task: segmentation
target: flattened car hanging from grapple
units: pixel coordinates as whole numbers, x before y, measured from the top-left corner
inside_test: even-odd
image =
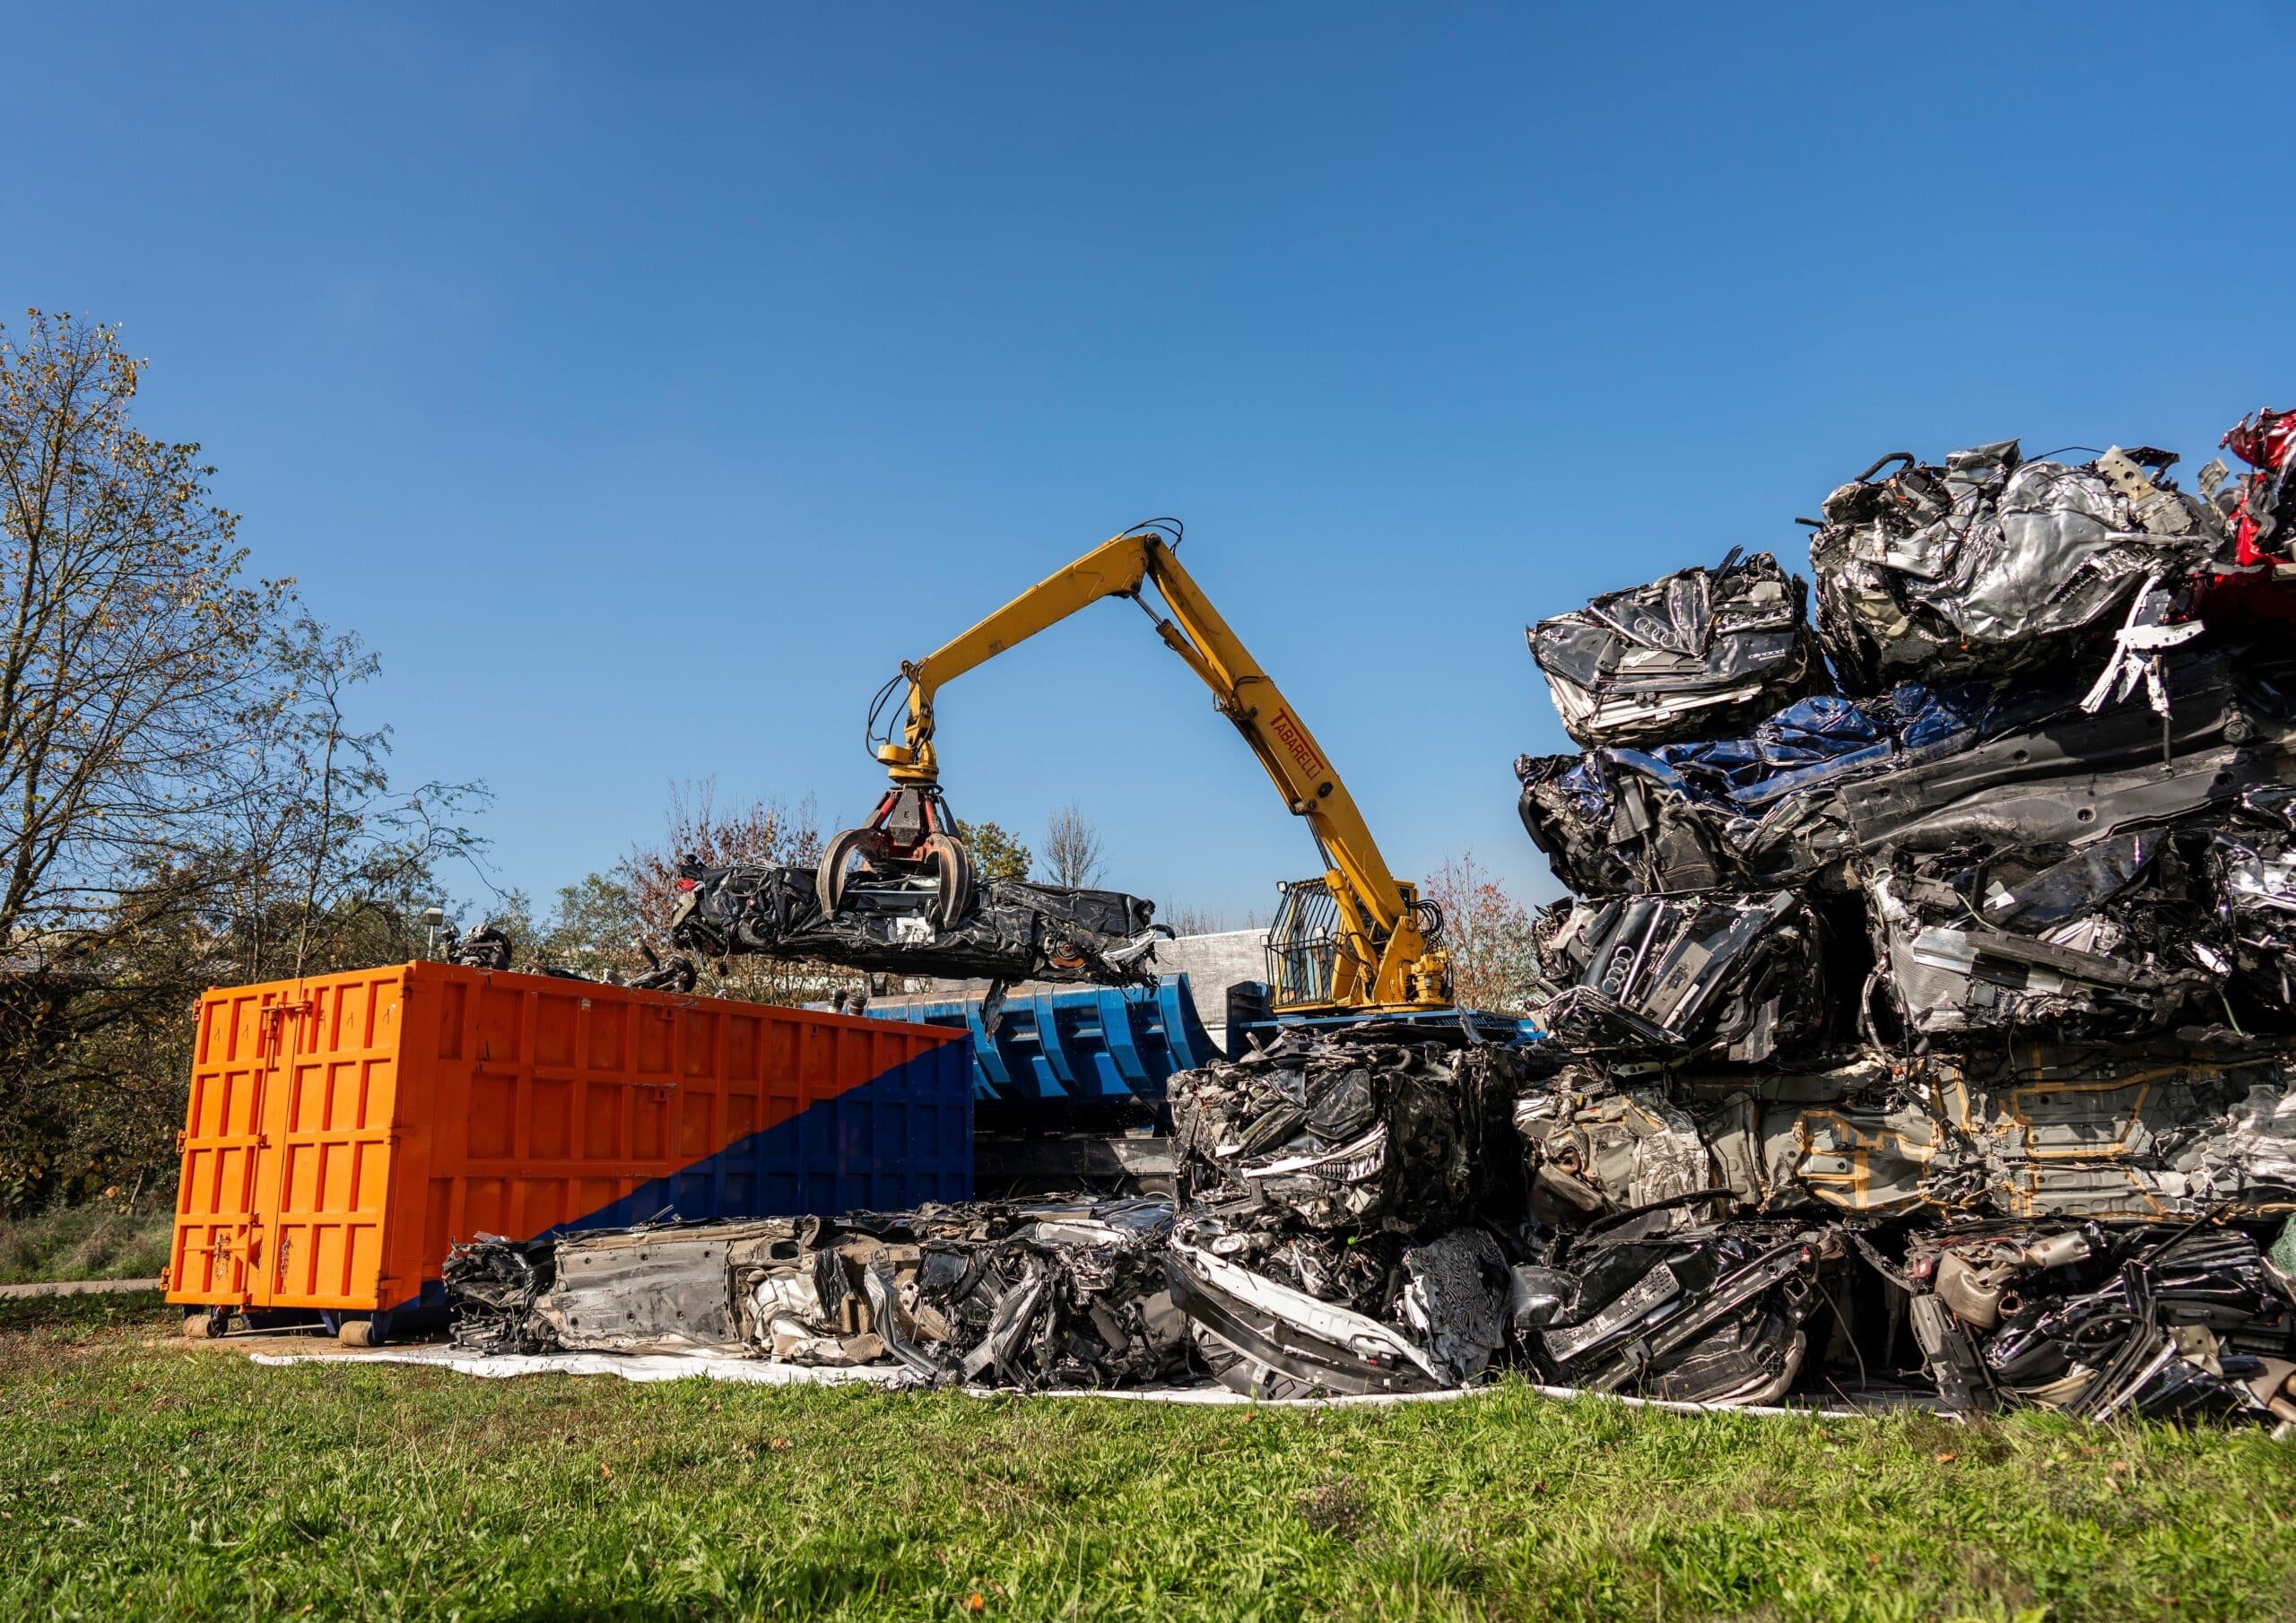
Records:
[[[905,975],[1124,985],[1153,983],[1153,942],[1170,932],[1152,923],[1153,903],[1124,893],[995,880],[970,893],[961,913],[945,924],[939,890],[904,877],[858,875],[848,881],[834,916],[822,911],[815,871],[762,863],[713,869],[690,862],[680,866],[681,896],[670,933],[678,948],[707,957],[760,955],[784,960],[822,961],[862,970]]]
[[[855,968],[1006,977],[1028,974],[1120,983],[1147,978],[1145,940],[1120,943],[1118,920],[1083,916],[1099,893],[986,886],[987,918],[978,917],[972,861],[939,785],[937,697],[943,686],[1083,610],[1109,598],[1126,600],[1147,614],[1161,638],[1211,691],[1216,710],[1238,730],[1292,813],[1306,824],[1319,859],[1318,877],[1289,886],[1268,936],[1275,1012],[1307,1016],[1447,1010],[1452,1005],[1449,961],[1440,944],[1442,913],[1393,872],[1344,781],[1291,701],[1255,659],[1178,560],[1183,526],[1161,517],[1119,534],[1044,579],[922,659],[905,661],[872,705],[865,736],[891,783],[868,821],[830,840],[813,879],[818,918],[805,916],[791,880],[744,879],[743,886],[787,891],[744,930],[720,928],[720,940],[773,940],[772,951],[817,952]],[[728,920],[746,910],[738,904],[716,909]]]

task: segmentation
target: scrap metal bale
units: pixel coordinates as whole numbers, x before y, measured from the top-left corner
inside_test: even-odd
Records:
[[[1173,1208],[1164,1201],[1132,1201],[1036,1208],[1026,1222],[992,1246],[960,1247],[944,1242],[928,1248],[913,1296],[904,1293],[900,1306],[915,1320],[918,1350],[934,1361],[933,1379],[1012,1384],[1026,1390],[1136,1385],[1179,1374],[1187,1358],[1185,1326],[1172,1302],[1161,1260]],[[933,1315],[950,1332],[933,1348]],[[904,1361],[918,1367],[917,1357],[904,1350]]]
[[[1918,464],[1909,453],[1887,457],[1828,497],[1810,551],[1818,590],[1818,635],[1842,685],[1853,694],[1874,694],[1906,678],[1996,680],[2100,658],[2126,612],[2150,584],[2189,596],[2225,535],[2216,509],[2178,490],[2164,472],[2176,457],[2143,447],[2080,464],[2023,460],[2018,442],[2008,439],[1951,453],[1943,464]]]
[[[1696,1220],[1698,1213],[1683,1197],[1710,1190],[1758,1204],[1760,1196],[1750,1187],[1728,1185],[1704,1131],[1660,1086],[1613,1086],[1598,1073],[1573,1066],[1561,1072],[1547,1089],[1518,1099],[1513,1120],[1527,1155],[1532,1212],[1544,1225],[1559,1229],[1582,1226],[1596,1218],[1648,1208],[1664,1208],[1681,1227]]]
[[[563,1235],[555,1244],[554,1275],[549,1289],[535,1299],[533,1311],[557,1349],[572,1351],[649,1352],[694,1350],[739,1350],[746,1344],[745,1322],[732,1284],[732,1260],[735,1251],[790,1236],[795,1219],[767,1219],[673,1223]]]
[[[2212,839],[2208,855],[2216,922],[2228,942],[2233,962],[2233,985],[2240,995],[2244,1028],[2286,1032],[2296,1028],[2296,786],[2274,785],[2243,794],[2233,814]]]
[[[1473,1214],[1490,1190],[1485,1145],[1503,1140],[1507,1111],[1519,1080],[1536,1063],[1518,1048],[1431,1038],[1421,1027],[1367,1026],[1320,1036],[1293,1029],[1239,1059],[1175,1074],[1168,1085],[1185,1197],[1222,1211],[1263,1211],[1310,1231],[1387,1229],[1421,1235],[1452,1226]]]
[[[1618,1054],[1677,1060],[1698,1056],[1756,1064],[1821,1042],[1828,1026],[1827,934],[1816,912],[1796,891],[1779,890],[1764,895],[1639,896],[1556,904],[1538,922],[1537,948],[1542,975],[1561,990],[1535,1012],[1551,1041],[1575,1054]]]
[[[2263,1424],[2296,1419],[2288,1385],[2296,1374],[2296,1319],[2254,1236],[2239,1228],[2147,1224],[2114,1230],[2086,1224],[1992,1222],[1918,1230],[1906,1240],[1902,1278],[1909,1291],[1908,1318],[1928,1372],[1949,1407],[1972,1410],[2024,1402],[2101,1420],[2128,1414],[2176,1419],[2207,1417]]]
[[[1892,1063],[1868,1053],[1832,1066],[1758,1074],[1699,1071],[1616,1080],[1589,1066],[1571,1066],[1518,1101],[1514,1121],[1526,1150],[1534,1216],[1561,1232],[1640,1211],[1654,1214],[1653,1230],[1689,1227],[1731,1214],[1772,1214],[1826,1207],[1866,1214],[1898,1214],[1951,1206],[1982,1196],[1986,1169],[1952,1125],[1969,1120],[1957,1072],[1926,1063]]]
[[[2228,808],[2245,791],[2296,777],[2296,666],[2276,647],[2236,646],[2176,652],[2162,666],[2172,712],[2165,720],[2135,702],[2085,712],[2081,686],[2031,680],[2003,688],[1902,683],[1886,694],[1854,700],[1816,697],[1787,707],[1742,738],[1518,759],[1524,826],[1562,881],[1578,895],[1669,894],[1811,884],[1847,889],[1850,861],[1893,846],[1933,852],[1974,838],[2003,843],[2085,843],[2142,824]]]
[[[2233,964],[2230,935],[2219,924],[2205,866],[2212,836],[2208,827],[2136,829],[2071,848],[2057,844],[1998,848],[1983,843],[1923,858],[1899,852],[1868,875],[1869,919],[1879,964],[1871,1005],[1903,1039],[1959,1044],[2009,1036],[2137,1037],[2188,1022],[2222,1019],[2223,989]]]
[[[1737,1406],[1774,1402],[1792,1389],[1808,1352],[1804,1325],[1821,1301],[1820,1269],[1842,1258],[1847,1246],[1838,1227],[1749,1219],[1651,1236],[1621,1229],[1559,1244],[1544,1261],[1514,1269],[1510,1301],[1514,1324],[1535,1367],[1551,1382],[1595,1391],[1626,1392],[1665,1400]]]
[[[1675,1228],[1732,1213],[1777,1213],[1824,1207],[1863,1217],[1917,1219],[2002,1218],[2137,1223],[2213,1214],[2257,1222],[2296,1213],[2296,1074],[2274,1045],[2227,1035],[2213,1047],[2168,1039],[2139,1044],[2008,1044],[1960,1056],[1940,1054],[1893,1059],[1868,1050],[1832,1067],[1760,1074],[1699,1071],[1617,1080],[1584,1065],[1568,1068],[1518,1099],[1513,1119],[1525,1149],[1534,1215],[1563,1232],[1639,1211],[1659,1212]]]
[[[1358,1309],[1326,1301],[1216,1253],[1220,1226],[1216,1222],[1187,1224],[1175,1235],[1166,1263],[1173,1300],[1187,1319],[1196,1352],[1217,1382],[1233,1390],[1259,1398],[1280,1399],[1432,1391],[1451,1384],[1433,1356],[1402,1328]]]
[[[449,1300],[451,1337],[457,1349],[482,1354],[529,1354],[552,1350],[556,1344],[551,1327],[535,1314],[535,1303],[552,1286],[555,1271],[555,1239],[517,1241],[482,1233],[472,1241],[451,1245],[441,1269],[442,1283]]]
[[[831,1222],[814,1222],[787,1255],[751,1257],[741,1277],[761,1352],[772,1361],[801,1364],[895,1363],[928,1383],[1017,1386],[1024,1390],[1128,1385],[1168,1378],[1182,1371],[1187,1355],[1185,1327],[1170,1302],[1160,1263],[1172,1213],[1169,1201],[1131,1201],[932,1205],[900,1213],[850,1213]]]
[[[1544,854],[1557,880],[1577,895],[1678,894],[1718,888],[1737,881],[1743,872],[1730,813],[1692,794],[1680,777],[1640,753],[1596,750],[1581,756],[1518,757],[1515,768],[1521,785],[1518,812],[1533,842]]]
[[[1586,608],[1539,622],[1526,630],[1531,653],[1545,678],[1567,732],[1578,743],[1644,746],[1728,731],[1805,694],[1831,690],[1831,684],[1805,615],[1806,585],[1784,572],[1769,552],[1743,558],[1734,550],[1716,569],[1690,568],[1640,586],[1596,597]]]
[[[1166,1264],[1176,1305],[1187,1319],[1197,1353],[1214,1378],[1233,1390],[1258,1397],[1290,1398],[1420,1391],[1465,1384],[1481,1376],[1508,1344],[1509,1254],[1489,1229],[1465,1226],[1394,1251],[1380,1289],[1339,1296],[1305,1282],[1262,1243],[1265,1237],[1205,1214],[1185,1217],[1174,1232]]]

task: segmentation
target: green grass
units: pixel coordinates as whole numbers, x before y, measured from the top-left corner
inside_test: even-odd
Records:
[[[173,1214],[163,1197],[156,1209],[131,1216],[98,1205],[63,1208],[23,1219],[0,1219],[0,1284],[46,1280],[155,1279],[169,1261]]]
[[[539,1377],[498,1382],[394,1367],[266,1368],[169,1341],[177,1316],[152,1298],[9,1305],[0,1332],[0,1616],[638,1618],[727,1617],[951,1618],[1038,1618],[2092,1619],[2290,1617],[2296,1608],[2296,1453],[2254,1433],[2094,1430],[2042,1417],[1961,1428],[1924,1416],[1862,1423],[1674,1417],[1604,1402],[1553,1403],[1515,1387],[1479,1400],[1372,1411],[1197,1410],[1134,1404]]]

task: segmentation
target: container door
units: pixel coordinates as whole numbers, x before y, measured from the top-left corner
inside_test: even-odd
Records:
[[[264,1218],[263,1254],[254,1270],[253,1304],[263,1308],[386,1309],[420,1286],[386,1277],[384,1246],[389,1176],[396,1139],[390,1122],[396,1093],[399,1022],[404,1005],[404,971],[396,967],[370,973],[335,975],[307,984],[302,1000],[283,1004],[278,1063],[265,1089],[263,1141],[257,1152],[257,1207]]]
[[[289,1025],[281,1008],[283,989],[271,985],[213,994],[201,1002],[187,1126],[179,1138],[182,1156],[177,1221],[170,1268],[170,1294],[177,1299],[235,1306],[250,1305],[259,1280],[265,1205],[260,1192],[267,1145],[265,1113],[283,1063],[283,1044]]]
[[[276,1233],[281,1163],[278,1137],[283,1101],[292,1073],[303,1005],[284,990],[267,997],[259,1020],[258,1052],[261,1061],[257,1101],[259,1130],[252,1162],[253,1187],[248,1239],[244,1247],[244,1305],[257,1309],[269,1307],[275,1293],[271,1274],[271,1247]]]

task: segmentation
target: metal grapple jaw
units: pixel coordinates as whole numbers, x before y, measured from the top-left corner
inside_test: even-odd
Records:
[[[923,899],[926,916],[938,929],[952,929],[970,911],[975,890],[974,864],[957,832],[957,824],[937,786],[904,785],[887,791],[866,825],[840,832],[830,841],[815,871],[816,896],[824,917],[833,918],[848,907],[915,914]]]

